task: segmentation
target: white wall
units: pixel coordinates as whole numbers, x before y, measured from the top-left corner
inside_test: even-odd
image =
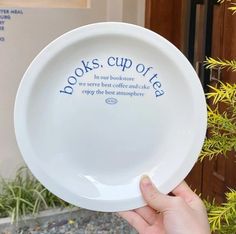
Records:
[[[6,177],[10,177],[14,176],[15,170],[23,164],[23,160],[18,149],[15,139],[13,120],[13,111],[16,92],[21,79],[26,69],[37,53],[51,41],[63,33],[79,26],[95,22],[104,21],[122,21],[135,24],[144,25],[144,0],[91,0],[91,9],[31,9],[27,8],[23,9],[23,15],[11,15],[11,20],[6,20],[4,24],[5,30],[0,32],[0,37],[5,36],[5,42],[0,42],[0,176]]]

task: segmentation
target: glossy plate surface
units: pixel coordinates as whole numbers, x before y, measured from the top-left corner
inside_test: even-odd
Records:
[[[78,206],[89,209],[103,211],[117,211],[133,209],[144,205],[139,188],[140,177],[147,173],[162,192],[167,193],[183,180],[197,159],[202,146],[206,130],[206,107],[204,95],[200,82],[193,68],[179,50],[166,40],[155,33],[141,27],[122,23],[97,23],[76,29],[63,35],[48,45],[33,61],[27,70],[22,80],[16,97],[14,118],[16,138],[21,152],[25,161],[35,176],[52,192],[66,201]]]

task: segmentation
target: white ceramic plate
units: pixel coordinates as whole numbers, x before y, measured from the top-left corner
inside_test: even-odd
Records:
[[[139,188],[140,176],[147,173],[162,192],[167,193],[183,180],[194,164],[202,147],[206,129],[206,107],[204,95],[200,82],[193,68],[179,50],[166,40],[155,33],[141,27],[122,23],[99,23],[78,28],[63,35],[48,45],[33,61],[27,70],[20,85],[16,99],[14,116],[16,137],[20,149],[25,161],[36,177],[52,192],[66,201],[78,206],[89,209],[103,211],[117,211],[133,209],[144,205]]]

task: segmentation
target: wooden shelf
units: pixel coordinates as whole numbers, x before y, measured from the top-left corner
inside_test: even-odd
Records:
[[[90,0],[0,0],[0,7],[9,7],[32,8],[88,8],[90,5]]]

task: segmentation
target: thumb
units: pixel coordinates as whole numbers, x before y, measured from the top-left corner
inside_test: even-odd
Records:
[[[144,199],[147,203],[149,206],[158,211],[161,212],[165,211],[170,205],[170,197],[167,195],[165,195],[158,191],[157,189],[152,182],[149,177],[145,175],[145,176],[142,177],[140,183],[140,188]]]

